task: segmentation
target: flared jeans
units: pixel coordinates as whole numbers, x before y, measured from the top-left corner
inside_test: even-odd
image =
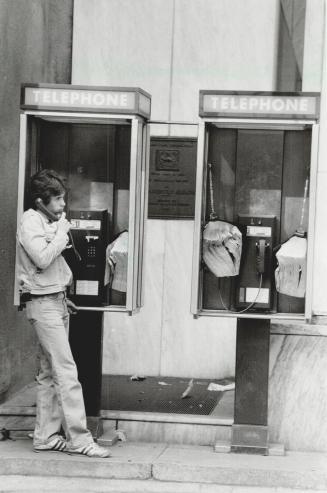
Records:
[[[64,430],[69,448],[76,448],[87,445],[93,442],[92,435],[87,428],[84,402],[81,385],[78,380],[77,369],[73,358],[68,339],[69,319],[65,293],[61,292],[48,295],[33,297],[31,301],[27,301],[27,317],[36,332],[40,345],[39,359],[40,363],[39,372],[36,378],[37,382],[37,410],[34,437],[34,446],[46,444],[59,434],[62,426]]]

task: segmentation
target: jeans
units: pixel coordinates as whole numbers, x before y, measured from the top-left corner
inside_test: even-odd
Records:
[[[37,393],[37,411],[34,435],[34,446],[48,443],[59,433],[62,425],[65,432],[69,448],[76,448],[87,445],[93,442],[92,435],[87,428],[84,402],[81,385],[78,380],[77,371],[68,340],[69,316],[64,292],[32,298],[27,304],[27,318],[36,331],[40,345],[40,369],[36,379],[38,384]]]

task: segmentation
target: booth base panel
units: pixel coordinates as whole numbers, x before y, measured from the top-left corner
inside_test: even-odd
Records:
[[[150,413],[103,411],[101,413],[102,419],[103,433],[98,439],[99,444],[105,446],[110,446],[115,444],[119,440],[131,442],[143,442],[162,443],[186,445],[202,445],[213,446],[218,442],[222,442],[231,443],[232,420],[223,420],[218,418],[190,415]]]
[[[207,391],[209,383],[218,383],[233,386],[232,379],[220,380],[211,380],[195,379],[187,397],[182,399],[182,395],[189,387],[190,379],[167,377],[148,377],[142,381],[132,381],[129,376],[102,375],[102,410],[100,414],[103,421],[104,434],[97,441],[104,446],[112,446],[119,440],[126,440],[130,441],[194,445],[206,445],[213,446],[219,441],[230,443],[234,411],[234,390],[222,391]]]

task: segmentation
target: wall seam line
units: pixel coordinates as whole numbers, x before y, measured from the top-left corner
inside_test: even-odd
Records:
[[[172,94],[173,78],[173,74],[174,52],[175,30],[175,12],[176,0],[173,0],[172,21],[171,42],[170,63],[170,68],[169,89],[168,111],[168,121],[171,121],[172,109]],[[169,123],[168,128],[168,136],[172,135],[171,134],[171,126]]]

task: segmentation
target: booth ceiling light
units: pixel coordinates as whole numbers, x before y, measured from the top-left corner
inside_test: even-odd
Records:
[[[310,125],[296,125],[298,124],[290,125],[276,124],[272,123],[266,124],[257,123],[259,124],[247,123],[242,124],[238,123],[213,123],[213,126],[220,128],[233,128],[238,129],[269,130],[304,130],[311,127]]]
[[[86,118],[80,117],[67,117],[59,115],[57,116],[51,116],[35,115],[36,117],[46,121],[64,123],[89,123],[87,124],[93,123],[105,125],[111,124],[114,125],[125,125],[130,124],[130,120],[124,119],[119,119],[104,118],[90,117]]]

